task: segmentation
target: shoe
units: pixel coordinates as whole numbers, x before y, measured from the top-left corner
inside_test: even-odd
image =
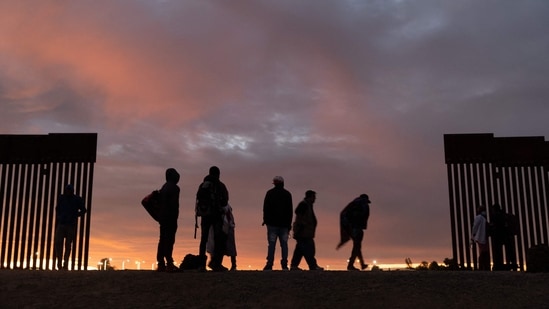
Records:
[[[231,271],[236,271],[237,269],[236,265],[232,265],[230,269],[228,270]]]
[[[296,266],[291,266],[290,271],[302,271],[304,270]]]
[[[156,271],[157,272],[165,272],[166,270],[166,265],[160,264],[158,264]]]
[[[311,268],[308,270],[313,271],[323,271],[324,269],[324,268],[317,266]]]
[[[272,271],[272,265],[268,264],[263,268],[263,271]]]
[[[170,264],[169,264],[165,267],[165,271],[170,273],[179,272],[180,270],[179,268],[172,263]]]
[[[287,265],[284,265],[280,268],[284,271],[289,271],[289,269]]]
[[[361,267],[362,270],[365,270],[368,266],[368,264],[362,264]]]
[[[215,272],[227,272],[228,270],[229,269],[221,265],[217,266],[216,266],[211,269]]]
[[[348,265],[347,268],[348,271],[360,271],[360,270],[352,265]]]

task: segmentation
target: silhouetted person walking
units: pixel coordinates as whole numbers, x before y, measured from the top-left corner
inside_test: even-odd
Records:
[[[477,214],[474,220],[472,231],[472,242],[476,243],[478,247],[479,254],[478,258],[479,270],[490,270],[490,261],[489,248],[487,226],[487,221],[486,206],[479,206],[477,209]]]
[[[346,242],[352,239],[353,245],[351,255],[348,263],[347,270],[359,271],[359,269],[353,266],[357,258],[358,258],[362,270],[366,269],[368,265],[364,261],[361,249],[364,234],[363,230],[367,229],[367,225],[370,213],[369,205],[371,202],[367,194],[362,194],[353,200],[344,208],[340,214],[340,242],[336,248],[337,249],[341,248]]]
[[[58,270],[68,270],[68,263],[71,251],[76,235],[77,222],[79,217],[83,216],[86,212],[83,199],[81,197],[74,194],[74,189],[73,185],[69,184],[65,187],[64,193],[58,198],[58,202],[56,208],[56,226],[54,240],[55,257],[56,257]]]
[[[203,260],[202,270],[205,270],[206,256],[206,246],[208,239],[210,227],[213,227],[214,237],[214,252],[208,265],[213,271],[225,271],[229,270],[222,265],[223,256],[226,247],[227,235],[223,231],[223,207],[228,206],[229,194],[225,185],[220,180],[220,168],[213,166],[209,168],[209,173],[199,187],[197,194],[197,202],[196,211],[198,216],[201,216],[201,238],[199,250],[199,254]]]
[[[159,191],[160,197],[161,212],[159,221],[160,227],[160,236],[157,251],[157,271],[162,272],[175,272],[179,270],[177,266],[174,265],[173,253],[173,249],[175,242],[175,238],[178,226],[179,204],[180,189],[177,184],[180,179],[179,173],[173,168],[168,168],[165,173],[166,182]]]
[[[267,225],[267,232],[268,248],[267,261],[263,270],[272,270],[277,239],[280,241],[281,253],[281,266],[282,270],[288,270],[288,239],[293,217],[293,207],[292,196],[290,192],[284,188],[284,179],[280,176],[273,177],[273,188],[267,191],[264,201],[263,210],[263,225]]]
[[[299,203],[295,211],[296,216],[293,226],[293,238],[296,239],[296,245],[291,262],[291,270],[300,270],[299,265],[303,256],[309,266],[309,270],[324,270],[323,268],[318,266],[315,256],[316,252],[314,238],[317,225],[317,220],[314,212],[313,205],[316,200],[316,192],[309,190],[306,191],[304,200]]]

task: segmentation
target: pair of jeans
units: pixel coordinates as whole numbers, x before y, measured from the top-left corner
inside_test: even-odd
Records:
[[[315,258],[315,250],[316,252],[314,240],[313,238],[296,238],[296,245],[291,262],[291,267],[298,267],[300,263],[302,258],[304,257],[309,267],[309,269],[313,269],[317,267],[317,262]]]
[[[279,227],[267,225],[268,252],[267,257],[267,265],[273,266],[274,261],[274,257],[277,238],[280,242],[281,252],[281,264],[283,267],[287,267],[288,257],[288,247],[289,229],[286,227]]]
[[[76,225],[70,225],[60,224],[56,227],[54,239],[54,244],[55,256],[57,260],[57,265],[58,269],[68,268],[68,262],[73,244],[76,237]]]
[[[363,265],[365,265],[361,250],[361,247],[364,234],[363,230],[360,228],[354,228],[353,227],[351,236],[353,244],[351,255],[349,259],[349,266],[352,266],[357,258],[358,258],[362,268]]]
[[[160,225],[160,234],[159,241],[157,249],[157,261],[159,266],[174,264],[173,256],[173,249],[175,242],[175,238],[178,226],[177,225],[177,221],[173,222],[162,222]]]
[[[221,215],[212,215],[208,216],[201,216],[201,239],[199,247],[199,255],[204,256],[206,255],[206,245],[208,241],[209,235],[210,227],[213,227],[214,237],[214,251],[211,257],[211,262],[212,266],[217,267],[221,267],[224,254],[226,250],[227,234],[224,233],[222,228],[223,224],[223,219]]]
[[[488,241],[486,244],[482,244],[478,242],[477,242],[479,254],[478,259],[478,269],[481,270],[490,271],[490,257],[489,246]]]

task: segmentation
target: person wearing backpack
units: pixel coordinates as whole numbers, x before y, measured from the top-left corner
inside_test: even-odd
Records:
[[[160,211],[159,219],[160,229],[160,234],[157,252],[157,272],[175,272],[179,270],[177,266],[174,265],[174,260],[172,256],[176,233],[178,227],[177,223],[179,212],[179,201],[180,189],[177,184],[180,179],[179,173],[173,168],[168,168],[165,173],[166,182],[159,191]]]
[[[206,270],[206,248],[210,228],[213,227],[214,237],[214,251],[208,264],[213,271],[227,271],[228,269],[222,265],[222,262],[227,239],[227,235],[223,231],[223,214],[228,204],[229,196],[226,186],[220,180],[220,169],[216,166],[211,166],[208,174],[198,188],[196,202],[196,215],[201,217],[201,221],[200,225],[201,231],[201,238],[199,248],[199,255],[202,259],[203,263],[200,270]]]

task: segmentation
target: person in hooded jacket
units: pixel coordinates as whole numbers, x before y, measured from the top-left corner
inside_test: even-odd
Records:
[[[160,236],[157,251],[157,271],[162,272],[174,272],[178,271],[178,267],[174,265],[173,250],[178,225],[177,224],[179,212],[179,201],[180,189],[177,184],[180,179],[179,173],[173,168],[168,168],[165,173],[166,182],[159,191],[160,195],[161,211],[159,223],[160,225]]]
[[[70,255],[72,247],[76,238],[77,230],[78,218],[83,216],[87,211],[84,206],[84,202],[82,198],[74,193],[74,188],[72,184],[68,184],[65,188],[64,193],[59,197],[57,206],[56,207],[56,227],[54,237],[54,249],[58,270],[67,270]]]

